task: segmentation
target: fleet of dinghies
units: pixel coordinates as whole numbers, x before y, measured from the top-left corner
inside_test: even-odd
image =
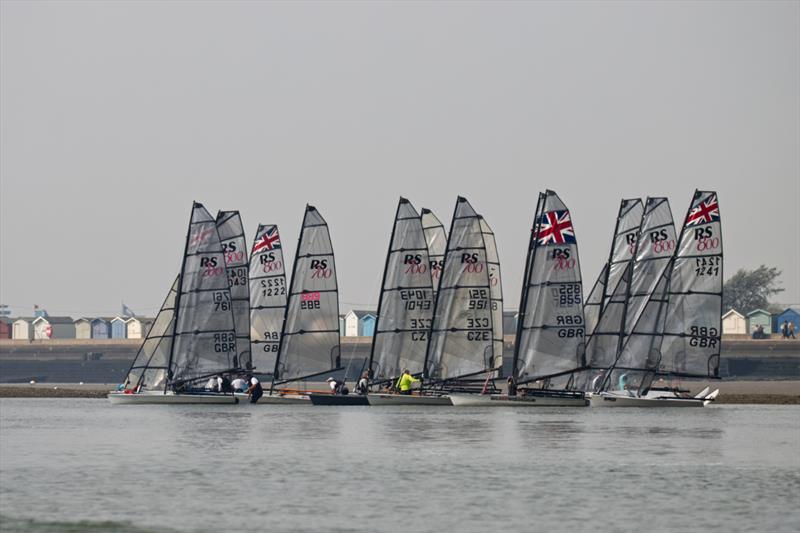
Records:
[[[289,282],[277,225],[259,224],[249,255],[239,211],[220,211],[214,219],[201,203],[193,203],[180,270],[130,368],[125,382],[108,395],[113,404],[236,403],[249,397],[230,388],[232,378],[260,378],[266,391],[259,403],[308,403],[328,405],[412,405],[610,407],[706,406],[719,394],[707,388],[694,396],[680,388],[683,379],[718,379],[721,337],[722,241],[719,205],[715,191],[696,191],[678,232],[667,198],[625,199],[620,204],[608,258],[588,295],[584,296],[577,236],[569,209],[554,191],[539,193],[528,243],[510,376],[503,376],[503,329],[503,298],[499,256],[493,230],[466,198],[457,197],[449,233],[429,208],[418,211],[405,197],[398,201],[383,271],[377,317],[369,358],[359,372],[359,394],[342,394],[344,388],[308,390],[307,383],[324,381],[333,372],[344,370],[340,347],[338,282],[332,241],[327,223],[315,206],[306,206]]]

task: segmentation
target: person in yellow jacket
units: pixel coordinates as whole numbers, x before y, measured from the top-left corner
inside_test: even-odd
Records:
[[[412,384],[421,381],[413,377],[410,373],[408,369],[405,369],[400,377],[397,382],[395,388],[399,390],[400,394],[406,395],[410,395],[411,393]]]

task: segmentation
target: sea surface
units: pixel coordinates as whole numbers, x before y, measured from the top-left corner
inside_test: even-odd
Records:
[[[517,408],[236,406],[112,406],[104,400],[72,399],[4,399],[0,401],[0,531],[129,531],[402,532],[661,531],[800,531],[800,406],[714,406],[703,409],[577,409]]]

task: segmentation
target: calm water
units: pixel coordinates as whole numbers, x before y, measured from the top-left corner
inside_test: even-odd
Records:
[[[112,406],[101,400],[4,399],[0,403],[0,527],[3,531],[129,531],[156,530],[321,531],[506,532],[604,529],[616,531],[800,531],[800,408],[793,406],[719,406],[703,409],[669,410],[400,408],[263,406]]]

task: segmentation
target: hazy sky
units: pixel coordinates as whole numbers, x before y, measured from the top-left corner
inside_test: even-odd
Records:
[[[539,189],[554,188],[572,210],[587,291],[606,258],[620,197],[669,196],[675,218],[682,220],[694,188],[718,189],[723,220],[726,278],[737,269],[773,264],[783,270],[781,303],[800,302],[800,2],[606,3],[491,3],[23,2],[3,1],[0,101],[0,300],[19,314],[31,314],[34,302],[57,314],[115,314],[122,300],[140,314],[156,311],[178,270],[192,200],[202,201],[209,209],[241,209],[250,240],[258,223],[278,223],[289,260],[293,254],[305,203],[313,203],[328,220],[335,248],[343,310],[376,302],[397,196],[434,210],[448,227],[457,194],[466,196],[497,234],[507,309],[517,308],[528,235]]]

